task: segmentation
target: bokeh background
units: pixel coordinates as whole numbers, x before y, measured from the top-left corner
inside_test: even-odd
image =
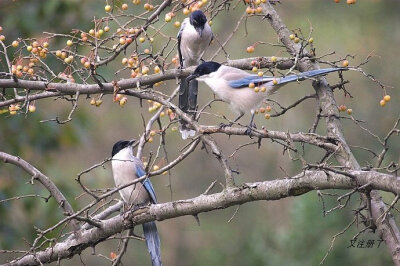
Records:
[[[255,202],[241,206],[234,218],[228,223],[237,207],[198,215],[202,224],[198,226],[193,217],[182,217],[157,223],[162,243],[162,254],[164,265],[316,265],[322,260],[330,245],[333,235],[341,231],[353,220],[354,210],[358,205],[358,195],[354,196],[348,207],[324,217],[321,203],[315,191],[299,197],[271,202]],[[336,55],[329,58],[337,59],[349,54],[357,56],[349,60],[351,66],[361,62],[369,55],[374,56],[364,69],[394,89],[387,89],[393,100],[383,108],[378,104],[385,93],[375,84],[356,72],[346,72],[344,77],[352,82],[346,87],[355,98],[344,97],[343,92],[335,92],[337,102],[353,109],[354,117],[366,121],[364,125],[380,136],[384,136],[400,113],[398,88],[399,78],[398,46],[400,48],[400,3],[395,0],[363,0],[349,7],[346,3],[335,4],[333,0],[286,0],[276,8],[289,29],[300,29],[307,35],[311,25],[317,56],[335,51]],[[0,150],[24,158],[52,178],[77,210],[91,198],[77,198],[82,192],[75,180],[79,172],[109,157],[113,143],[121,139],[138,138],[143,130],[141,114],[146,118],[150,116],[146,102],[141,108],[138,99],[130,98],[124,109],[112,102],[112,96],[107,95],[99,108],[92,107],[87,100],[81,99],[71,122],[65,125],[39,122],[44,119],[67,116],[71,106],[64,101],[45,100],[38,102],[35,114],[12,116],[0,115]],[[92,18],[104,16],[104,2],[91,0],[19,1],[0,1],[0,23],[9,42],[18,37],[40,37],[42,32],[68,32],[72,29],[90,29]],[[0,204],[0,249],[29,249],[24,240],[33,241],[35,234],[33,227],[48,228],[63,216],[52,199],[47,204],[38,199],[24,199]],[[195,197],[204,191],[212,181],[224,182],[223,171],[213,156],[198,148],[185,161],[174,168],[169,175],[163,175],[151,178],[160,202]],[[301,168],[300,162],[292,162],[278,144],[264,139],[261,148],[251,146],[241,149],[230,161],[231,167],[240,170],[237,183],[270,180],[298,173]],[[353,227],[336,240],[333,250],[326,261],[326,265],[390,265],[391,257],[384,245],[377,247],[378,234],[362,234],[358,240],[376,240],[373,248],[348,248],[351,239],[361,228]],[[277,43],[276,35],[267,22],[258,17],[247,20],[247,35],[243,25],[225,48],[233,59],[248,57],[246,47],[257,41]],[[264,120],[263,116],[257,116],[255,123],[269,129],[295,132],[308,130],[313,122],[315,111],[315,100],[309,100],[281,117]],[[40,185],[26,185],[30,177],[16,167],[0,163],[0,199],[26,194],[49,195]],[[220,13],[213,21],[212,27],[217,39],[222,42],[234,28],[244,9],[242,4],[235,10]],[[375,140],[347,119],[343,119],[344,131],[349,144],[355,146],[364,146],[379,152],[381,148]],[[279,91],[273,98],[286,106],[303,95],[313,92],[310,81],[292,84]],[[150,265],[150,260],[144,242],[131,241],[123,262],[127,265]],[[92,188],[113,187],[110,165],[84,175],[83,182]],[[64,261],[62,265],[72,265],[83,262],[87,265],[109,265],[101,256],[92,256],[90,248],[80,256]],[[245,137],[229,137],[215,136],[227,156],[239,145],[250,141]],[[178,132],[167,131],[167,146],[171,160],[185,144]],[[284,49],[260,44],[253,55],[286,56]],[[399,162],[400,141],[393,137],[385,163]],[[114,240],[97,245],[96,252],[109,256],[110,252],[117,252],[118,241]],[[324,154],[319,150],[305,146],[305,157],[310,162],[316,162]],[[217,103],[208,111],[234,117],[225,103]],[[354,153],[364,167],[373,156],[367,152],[354,148]],[[120,55],[115,63],[109,64],[102,74],[111,79],[113,74],[120,66]],[[204,104],[213,97],[208,88],[201,84],[200,93],[200,104]],[[157,150],[159,137],[155,137],[155,141],[145,147],[145,156]],[[216,124],[222,121],[205,114],[200,121],[205,124]],[[171,23],[164,28],[166,35],[175,36],[178,30]],[[161,89],[170,93],[176,86],[175,81],[169,81]],[[221,51],[216,60],[223,62],[227,59]],[[336,201],[326,198],[327,207],[333,207]],[[10,256],[0,253],[0,262],[5,262]],[[63,48],[65,39],[51,44]],[[215,41],[207,55],[212,54],[218,46]],[[332,74],[328,79],[332,84],[339,79]],[[385,201],[390,202],[393,197],[383,193]],[[318,133],[325,134],[322,122]],[[184,15],[180,14],[176,19],[182,20]],[[218,191],[222,187],[216,186],[213,191]],[[60,65],[54,68],[62,72]]]

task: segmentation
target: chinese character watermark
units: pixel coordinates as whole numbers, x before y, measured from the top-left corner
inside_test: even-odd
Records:
[[[384,241],[381,239],[376,240],[370,239],[351,239],[350,241],[350,245],[346,247],[349,248],[379,248],[381,244]]]

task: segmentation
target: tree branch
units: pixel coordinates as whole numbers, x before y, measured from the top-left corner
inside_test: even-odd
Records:
[[[36,179],[49,191],[52,196],[57,202],[59,206],[63,209],[67,216],[74,214],[74,210],[68,201],[54,183],[45,175],[33,166],[24,160],[19,157],[13,156],[4,152],[0,152],[0,158],[6,163],[10,163],[15,165],[21,168],[32,176],[32,182]],[[79,224],[75,221],[71,221],[72,226],[76,233],[79,229]]]
[[[102,227],[100,228],[94,227],[88,230],[82,232],[82,236],[78,239],[68,239],[42,251],[27,255],[5,264],[9,266],[14,265],[36,265],[39,261],[42,263],[47,263],[65,258],[69,258],[80,253],[85,249],[107,239],[115,234],[134,227],[134,226],[155,220],[159,221],[187,215],[196,215],[200,213],[225,208],[236,205],[240,205],[249,202],[261,200],[277,200],[288,197],[301,195],[313,190],[340,189],[353,189],[368,184],[371,189],[377,189],[387,191],[396,194],[400,194],[400,177],[393,176],[372,171],[351,171],[350,173],[354,178],[332,172],[326,173],[326,171],[305,171],[291,178],[260,182],[243,184],[242,186],[229,188],[221,192],[208,195],[203,194],[195,198],[190,199],[152,205],[145,207],[101,221]]]

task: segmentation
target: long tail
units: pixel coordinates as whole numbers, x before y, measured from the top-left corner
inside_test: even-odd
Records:
[[[305,78],[310,78],[318,76],[320,76],[333,72],[339,71],[348,70],[347,68],[326,68],[328,69],[323,69],[308,71],[300,73],[296,75],[291,75],[281,78],[277,78],[278,84],[279,85],[284,84],[295,81],[302,80],[307,79]]]
[[[233,88],[243,88],[248,87],[250,83],[259,84],[267,84],[272,85],[279,88],[279,85],[283,85],[290,82],[303,80],[308,78],[325,75],[331,72],[341,71],[348,70],[348,68],[328,68],[326,69],[322,69],[303,72],[295,75],[291,75],[284,77],[279,78],[279,77],[268,76],[258,77],[258,75],[250,75],[240,79],[229,82],[229,85]]]
[[[190,114],[194,114],[197,107],[198,82],[197,80],[193,80],[188,83],[184,78],[181,81],[179,93],[179,108],[186,113]],[[187,123],[180,118],[180,127],[179,127],[182,137],[182,139],[186,139],[191,136],[192,138],[195,134],[195,131],[188,128]]]
[[[161,258],[160,245],[160,240],[157,229],[156,224],[153,220],[152,222],[144,223],[143,225],[143,229],[147,247],[151,257],[152,262],[152,266],[162,266]]]

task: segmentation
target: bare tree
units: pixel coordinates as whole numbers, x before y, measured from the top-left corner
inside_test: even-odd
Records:
[[[187,156],[199,150],[199,144],[218,160],[225,174],[224,188],[220,192],[209,194],[217,182],[210,184],[206,191],[197,197],[147,206],[120,214],[122,203],[112,198],[122,187],[98,191],[87,186],[80,180],[83,175],[108,163],[108,158],[78,174],[76,186],[93,200],[78,210],[74,210],[62,192],[46,174],[16,155],[0,152],[0,159],[21,168],[31,176],[30,183],[39,182],[51,195],[44,200],[56,200],[65,217],[57,223],[46,229],[37,229],[37,237],[27,250],[2,250],[1,253],[14,253],[16,257],[5,265],[34,265],[58,261],[78,255],[84,250],[127,230],[129,234],[121,240],[124,244],[119,254],[112,258],[104,257],[114,264],[119,264],[132,237],[129,230],[139,224],[155,220],[161,221],[187,215],[192,215],[260,200],[274,200],[301,195],[311,191],[317,191],[322,200],[327,197],[336,197],[339,205],[323,213],[328,213],[345,208],[353,195],[360,194],[360,206],[354,216],[360,226],[360,234],[369,230],[377,230],[391,253],[395,265],[400,265],[400,233],[390,212],[399,198],[400,186],[397,163],[383,164],[389,148],[388,141],[400,133],[398,118],[385,137],[381,138],[363,126],[346,107],[337,105],[332,91],[341,89],[346,95],[346,85],[345,73],[340,73],[337,84],[329,85],[324,77],[312,81],[315,94],[305,95],[286,108],[274,100],[258,111],[267,118],[280,116],[297,107],[308,99],[314,99],[317,104],[314,123],[308,132],[271,131],[264,128],[254,131],[253,139],[249,142],[245,127],[238,123],[231,127],[203,125],[199,121],[216,99],[199,109],[198,116],[194,119],[180,110],[175,104],[177,88],[169,96],[159,88],[164,81],[187,77],[195,68],[179,69],[176,53],[176,39],[163,32],[163,27],[179,12],[187,14],[196,9],[203,8],[211,19],[244,5],[241,1],[220,0],[216,1],[195,1],[165,0],[157,5],[145,4],[145,12],[125,12],[126,6],[106,6],[107,16],[95,20],[91,31],[75,30],[69,34],[47,33],[45,39],[19,39],[6,46],[4,39],[0,41],[6,69],[0,72],[0,107],[7,107],[10,115],[25,114],[35,111],[35,102],[47,98],[60,99],[72,104],[67,118],[63,119],[58,117],[48,120],[60,124],[73,123],[74,113],[79,110],[78,99],[90,98],[92,105],[100,106],[108,94],[122,106],[132,97],[149,101],[152,117],[145,122],[145,128],[137,145],[137,157],[142,158],[147,143],[152,142],[155,134],[160,134],[160,142],[155,156],[151,156],[147,163],[148,177],[161,175],[179,164],[184,164]],[[299,30],[290,32],[273,7],[280,1],[243,1],[246,9],[232,33],[220,41],[216,35],[214,57],[222,51],[228,60],[224,64],[246,70],[263,69],[278,76],[320,68],[321,64],[333,66],[345,66],[371,80],[386,92],[386,86],[373,76],[362,69],[370,58],[355,66],[348,67],[347,57],[328,60],[332,54],[317,57],[313,45],[312,28],[307,36]],[[235,148],[235,153],[245,146],[260,147],[264,138],[278,143],[292,160],[301,162],[302,168],[297,175],[270,181],[239,184],[235,181],[235,172],[230,165],[230,156],[226,155],[214,137],[215,134],[235,135],[243,137],[243,144]],[[285,48],[288,57],[257,57],[229,60],[229,53],[223,48],[249,17],[261,17],[266,24],[259,27],[267,29],[268,22],[279,38],[279,46]],[[351,120],[374,137],[382,147],[380,152],[368,150],[376,156],[373,163],[362,168],[343,135],[340,111],[347,111]],[[169,148],[165,138],[168,129],[176,127],[178,117],[187,122],[197,133],[176,158],[169,160],[161,167],[154,167],[162,152],[167,152]],[[123,67],[115,71],[115,80],[109,81],[99,74],[121,55]],[[303,146],[313,146],[326,154],[316,163],[309,163],[304,156]],[[66,68],[62,73],[55,73],[53,66],[46,64],[46,57],[54,57]],[[67,39],[65,48],[58,50],[49,49],[49,41],[55,39]],[[379,191],[386,191],[395,194],[393,202],[386,204],[379,195]],[[327,189],[349,190],[340,196],[324,193]],[[325,135],[316,134],[316,129],[324,123],[326,128]],[[63,233],[56,239],[47,236],[60,228]],[[160,48],[152,44],[155,37],[162,39]],[[26,195],[7,199],[14,200],[38,195]],[[386,95],[381,104],[385,104],[391,99]],[[249,53],[261,42],[249,46]],[[169,116],[168,122],[162,122],[160,117]],[[111,27],[118,27],[117,31],[108,33]],[[152,129],[153,125],[160,127],[157,132]],[[123,78],[128,72],[132,77],[127,79]],[[331,251],[336,235],[327,253]],[[14,58],[9,57],[13,48]],[[214,115],[222,119],[227,117]],[[149,74],[152,67],[154,74]]]

